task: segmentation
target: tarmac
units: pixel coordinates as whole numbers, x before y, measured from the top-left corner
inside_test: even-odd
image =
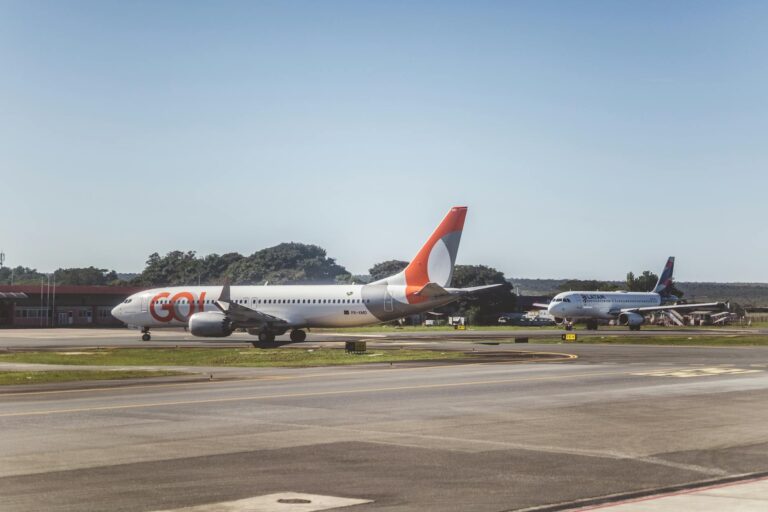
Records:
[[[307,368],[190,369],[200,374],[188,380],[160,379],[130,383],[88,383],[86,387],[45,386],[5,389],[0,394],[0,490],[3,511],[98,511],[331,510],[445,511],[570,510],[603,508],[619,510],[767,510],[768,454],[768,347],[684,347],[588,344],[522,345],[451,333],[427,337],[403,333],[374,340],[376,345],[459,350],[483,354],[479,361]],[[135,332],[58,330],[54,331],[0,331],[0,348],[51,348],[134,345]],[[200,344],[183,333],[153,335],[153,343]],[[516,355],[525,351],[559,353],[561,358],[527,360]]]

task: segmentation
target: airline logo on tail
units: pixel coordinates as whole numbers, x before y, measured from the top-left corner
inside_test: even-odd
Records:
[[[422,302],[425,298],[415,294],[429,283],[434,283],[442,287],[447,287],[450,283],[452,276],[465,219],[467,212],[467,207],[453,207],[403,272],[406,286],[406,297],[409,303]]]
[[[666,291],[670,288],[673,282],[673,278],[674,266],[675,257],[670,256],[660,276],[656,286],[653,291],[657,293],[661,294]]]

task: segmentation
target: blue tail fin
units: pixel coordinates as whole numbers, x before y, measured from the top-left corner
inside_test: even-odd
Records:
[[[665,266],[659,277],[659,279],[653,291],[656,293],[663,295],[668,294],[673,281],[674,263],[675,257],[670,255]]]

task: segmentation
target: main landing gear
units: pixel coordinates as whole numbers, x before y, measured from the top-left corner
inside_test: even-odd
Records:
[[[297,329],[295,329],[291,331],[290,336],[291,341],[295,343],[300,343],[305,341],[307,336],[305,331]]]
[[[598,330],[598,321],[596,320],[588,320],[586,324],[586,329],[589,330]]]
[[[150,331],[148,327],[145,327],[141,329],[142,335],[142,340],[146,342],[151,340],[151,338]]]
[[[263,331],[258,334],[258,340],[263,343],[271,343],[275,341],[275,334],[267,331]]]

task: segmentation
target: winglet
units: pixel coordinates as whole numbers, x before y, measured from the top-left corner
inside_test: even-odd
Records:
[[[218,302],[227,303],[231,303],[230,294],[230,283],[228,278],[225,278],[220,295]]]

